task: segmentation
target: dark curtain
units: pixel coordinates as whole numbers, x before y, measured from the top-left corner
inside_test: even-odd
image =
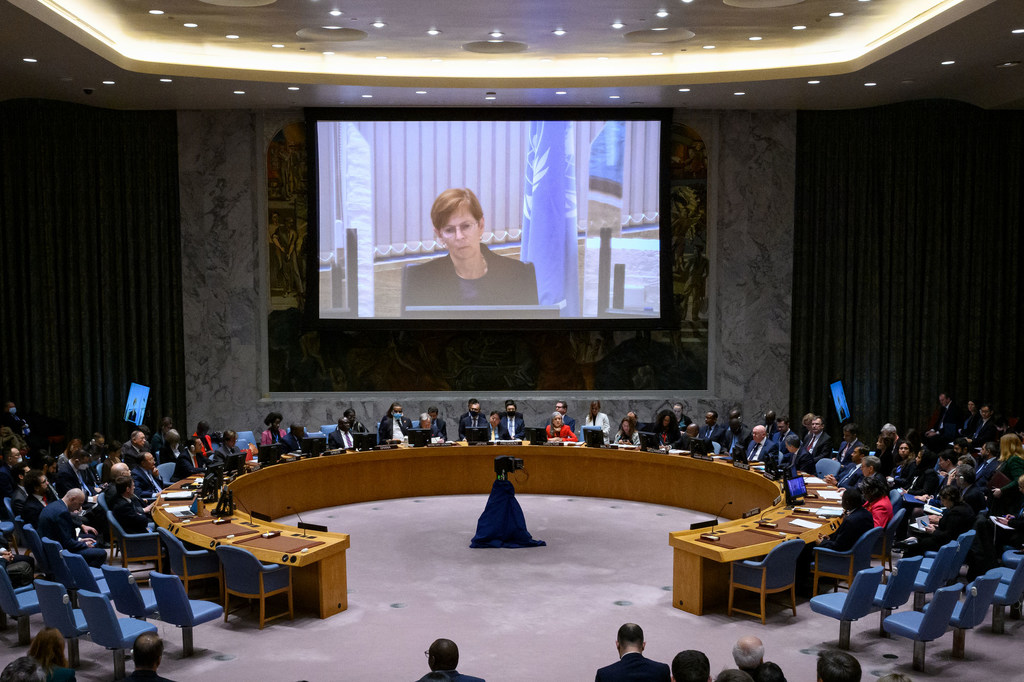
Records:
[[[934,101],[889,106],[867,110],[799,113],[795,229],[791,393],[791,412],[795,417],[809,410],[829,414],[833,434],[838,428],[827,385],[838,378],[845,382],[853,420],[863,425],[862,440],[872,439],[884,422],[893,421],[902,433],[925,424],[936,406],[939,391],[950,391],[957,402],[992,400],[997,413],[1019,416],[1024,405],[1019,379],[1024,371],[1020,341],[1022,322],[1021,232],[1024,183],[1024,113],[982,110],[956,102]]]
[[[125,440],[132,427],[122,419],[129,382],[151,386],[146,422],[153,427],[163,414],[185,417],[176,113],[113,111],[55,102],[16,100],[0,103],[0,363],[0,394],[18,403],[19,415],[28,414],[37,434],[40,428],[87,440],[93,430],[102,430],[109,439]]]

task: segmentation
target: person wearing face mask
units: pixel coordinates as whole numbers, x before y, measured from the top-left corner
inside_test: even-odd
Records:
[[[509,399],[505,401],[505,415],[501,416],[500,427],[500,440],[522,440],[525,434],[525,425],[524,418],[517,411],[517,407],[514,400]]]
[[[378,426],[378,443],[383,444],[390,440],[400,440],[406,437],[406,433],[413,427],[411,420],[403,415],[403,409],[401,404],[397,402],[393,402],[390,406],[387,412],[381,420]]]
[[[485,427],[487,424],[487,419],[481,413],[480,401],[474,398],[469,400],[467,405],[468,411],[460,417],[459,421],[458,432],[459,440],[465,440],[465,429],[468,427]]]
[[[58,493],[62,498],[70,489],[79,488],[87,495],[87,502],[93,502],[100,489],[95,480],[94,472],[90,470],[90,463],[91,459],[87,451],[79,447],[69,453],[66,460],[59,463],[55,485]]]

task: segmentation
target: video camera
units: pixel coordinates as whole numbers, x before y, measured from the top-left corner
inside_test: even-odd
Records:
[[[494,469],[498,480],[505,480],[507,476],[515,471],[524,469],[524,460],[510,456],[499,456],[494,458]]]

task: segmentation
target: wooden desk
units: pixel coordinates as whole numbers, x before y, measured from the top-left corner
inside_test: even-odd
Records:
[[[494,478],[493,459],[498,456],[509,455],[524,459],[526,470],[511,477],[518,493],[611,498],[687,508],[712,515],[719,514],[724,500],[733,501],[722,514],[733,519],[752,507],[768,509],[779,492],[779,486],[753,471],[742,470],[720,462],[710,462],[674,455],[612,449],[560,446],[460,446],[405,448],[384,451],[350,452],[281,464],[238,477],[231,485],[239,511],[235,520],[248,521],[242,510],[257,511],[275,518],[321,508],[384,499],[441,495],[489,494]],[[349,535],[314,533],[317,537],[331,540],[296,557],[253,547],[260,560],[279,563],[287,557],[296,583],[296,603],[318,611],[323,618],[347,608],[344,550],[349,547]],[[728,572],[727,560],[766,553],[776,540],[743,551],[704,546],[685,531],[670,534],[670,544],[674,549],[673,606],[696,613],[717,601],[722,569]],[[211,547],[217,543],[164,514],[153,513],[159,523],[189,542]],[[260,527],[281,529],[293,537],[296,529],[278,524],[256,524]]]

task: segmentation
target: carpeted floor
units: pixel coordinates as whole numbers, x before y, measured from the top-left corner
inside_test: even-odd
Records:
[[[799,602],[797,618],[779,605],[771,606],[767,627],[746,616],[727,617],[723,610],[700,618],[671,607],[672,554],[667,535],[707,516],[685,510],[616,500],[551,496],[519,496],[531,534],[549,545],[531,549],[468,549],[485,497],[476,495],[390,500],[321,510],[303,515],[303,520],[352,535],[348,554],[349,610],[323,621],[301,613],[294,621],[276,620],[261,632],[246,611],[196,629],[197,656],[182,660],[180,632],[155,620],[168,644],[160,673],[175,680],[416,680],[428,671],[423,652],[437,636],[455,640],[461,649],[460,671],[494,682],[592,680],[596,669],[615,661],[615,631],[623,622],[637,622],[645,629],[648,657],[667,662],[681,649],[697,648],[709,655],[713,674],[732,666],[731,645],[744,634],[756,634],[766,643],[767,659],[778,662],[791,682],[813,682],[817,650],[837,646],[838,622],[813,614],[805,602]],[[853,652],[862,663],[867,681],[892,670],[909,674],[916,680],[960,680],[981,675],[1006,680],[1024,679],[1013,653],[1019,645],[1022,621],[1007,620],[1007,635],[995,636],[986,628],[967,634],[967,660],[951,660],[952,634],[928,645],[926,674],[911,671],[912,642],[877,638],[877,614],[853,624]],[[78,680],[111,680],[112,654],[83,639]],[[12,626],[0,634],[0,663],[23,654]],[[32,617],[33,634],[43,625],[40,616]]]

